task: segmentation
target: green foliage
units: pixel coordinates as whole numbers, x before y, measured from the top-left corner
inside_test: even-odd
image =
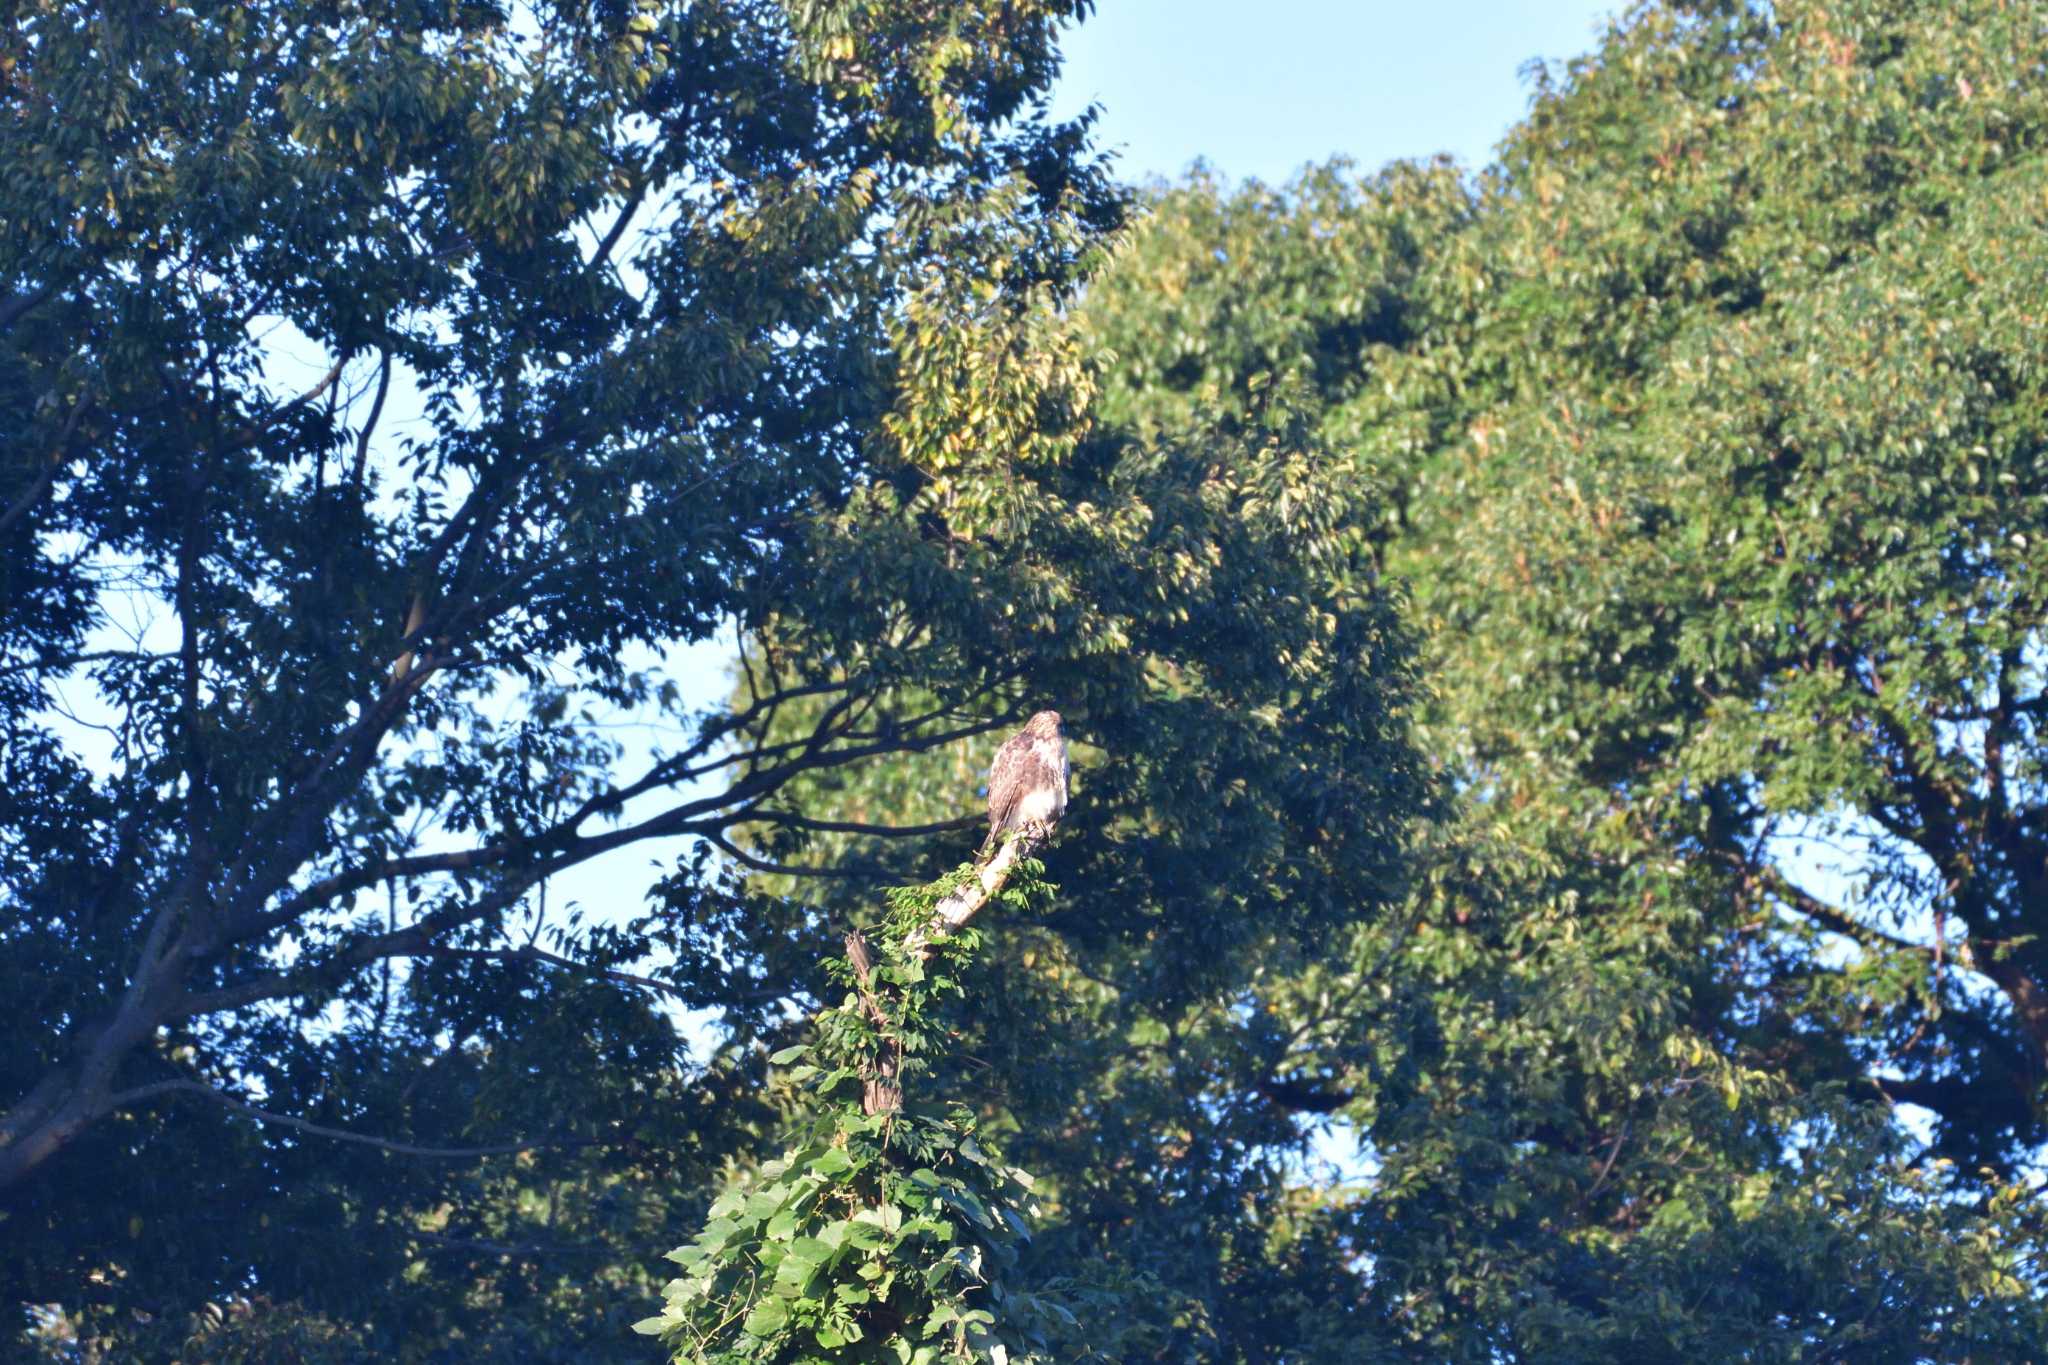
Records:
[[[1033,120],[1068,4],[725,3],[674,6],[150,8],[30,6],[6,33],[0,390],[26,419],[2,435],[0,987],[22,1021],[0,1069],[8,1142],[5,1293],[63,1308],[38,1340],[131,1355],[620,1358],[654,1247],[692,1242],[661,1330],[681,1359],[915,1358],[918,1351],[1216,1362],[2035,1359],[2048,1354],[2043,1218],[2029,1182],[2048,1128],[2042,667],[2048,35],[2039,7],[1986,0],[1653,0],[1630,9],[1587,57],[1537,75],[1530,113],[1479,177],[1442,164],[1314,171],[1288,188],[1173,188],[1096,274],[1118,207],[1073,128]],[[882,1039],[820,962],[883,886],[965,854],[992,733],[1049,704],[1075,734],[1076,812],[1046,861],[1063,897],[1009,906],[1001,936],[879,968],[914,1103],[892,1123],[861,1113],[860,1066]],[[743,649],[731,699],[656,754],[625,754],[606,728],[620,707],[677,707],[650,658],[736,621]],[[640,914],[570,919],[539,888],[601,850],[688,837]],[[429,1147],[541,1145],[450,1164],[322,1137],[164,1086],[192,1084],[331,1130]],[[369,439],[386,366],[426,409],[404,448]],[[646,982],[725,1029],[709,1066],[689,1063]],[[303,383],[267,375],[253,328],[286,322],[317,354]],[[111,760],[48,714],[54,698],[109,718]],[[1362,1149],[1341,1180],[1311,1154],[1323,1126]],[[107,626],[139,602],[176,629],[128,642]]]
[[[1045,1340],[1034,1319],[1050,1315],[1077,1326],[1069,1310],[1006,1283],[1029,1228],[1031,1176],[1006,1164],[963,1104],[928,1112],[916,1106],[866,1113],[861,1094],[888,1034],[909,1064],[948,1046],[941,1006],[962,996],[958,977],[981,943],[972,927],[935,943],[928,961],[904,949],[911,934],[923,930],[938,899],[975,873],[970,865],[928,887],[897,889],[882,934],[886,954],[864,983],[838,962],[849,989],[842,1004],[813,1019],[815,1042],[785,1048],[771,1057],[795,1092],[799,1144],[720,1195],[696,1239],[671,1254],[683,1273],[668,1285],[664,1312],[635,1326],[665,1340],[678,1362],[1030,1360]],[[1049,903],[1039,864],[1023,860],[997,900],[1014,913]]]
[[[1340,1113],[1366,1141],[1372,1178],[1287,1234],[1304,1257],[1293,1281],[1341,1298],[1389,1349],[1439,1359],[2033,1359],[2048,1341],[2040,1218],[2025,1198],[2045,1124],[2038,870],[2047,865],[2038,558],[2048,494],[2039,318],[2048,34],[2037,6],[1861,2],[1638,4],[1591,55],[1539,75],[1530,114],[1473,181],[1442,165],[1314,171],[1283,191],[1195,182],[1166,192],[1083,304],[1081,324],[1119,359],[1102,377],[1098,420],[1152,433],[1302,429],[1386,494],[1369,538],[1378,566],[1409,583],[1428,637],[1422,738],[1461,792],[1456,821],[1424,842],[1411,905],[1354,932],[1346,964],[1278,974],[1260,996],[1277,1039],[1267,1091],[1308,1114]],[[1211,1295],[1254,1339],[1345,1360],[1316,1307],[1284,1318]],[[1311,1280],[1309,1249],[1367,1259],[1371,1270]]]
[[[1232,1312],[1290,1278],[1297,1249],[1262,1229],[1293,1214],[1290,1172],[1305,1139],[1293,1117],[1257,1094],[1284,1036],[1244,1003],[1267,981],[1343,957],[1350,932],[1402,894],[1412,819],[1427,803],[1428,783],[1407,737],[1412,648],[1394,593],[1374,579],[1362,531],[1380,516],[1372,487],[1331,479],[1339,460],[1302,430],[1141,432],[1091,419],[1065,451],[1026,463],[977,450],[929,471],[896,446],[892,470],[820,530],[836,556],[814,587],[821,609],[801,617],[764,617],[747,638],[734,709],[763,712],[757,746],[802,746],[818,724],[852,714],[873,734],[932,715],[959,732],[920,755],[808,774],[767,805],[791,816],[740,845],[766,871],[756,887],[789,894],[776,913],[794,938],[829,952],[824,929],[862,916],[870,878],[964,855],[981,833],[947,829],[985,773],[988,743],[963,698],[992,683],[1010,716],[1052,704],[1073,738],[1075,805],[1046,861],[1065,892],[1058,906],[1022,918],[988,949],[960,1042],[924,1082],[930,1095],[966,1098],[1016,1162],[1040,1176],[1041,1234],[1020,1253],[1030,1281],[1061,1280],[1102,1303],[1055,1356],[1203,1358],[1250,1334]],[[987,640],[1040,641],[1023,682],[968,671]],[[1112,371],[1098,355],[1089,360],[1088,386]]]
[[[1076,3],[683,3],[82,5],[11,6],[0,39],[0,386],[12,421],[0,448],[0,989],[11,1002],[0,1072],[0,1299],[55,1307],[86,1354],[231,1356],[276,1347],[353,1358],[616,1359],[633,1348],[623,1316],[654,1288],[644,1253],[694,1226],[727,1161],[775,1130],[759,1091],[766,1040],[817,987],[810,953],[716,847],[796,775],[918,748],[917,726],[879,741],[841,724],[796,762],[754,762],[743,791],[704,781],[753,761],[727,716],[690,714],[659,660],[759,612],[797,620],[858,526],[820,532],[876,479],[874,455],[924,400],[898,355],[898,326],[927,295],[1047,310],[1121,209],[1075,126],[1035,110]],[[935,685],[1024,673],[1045,642],[1041,627],[979,642]],[[633,843],[615,892],[565,907],[553,877]],[[665,1003],[726,1022],[732,1043],[700,1063]],[[919,333],[937,350],[976,319],[939,313]],[[1026,446],[1038,428],[1010,413],[987,432]]]

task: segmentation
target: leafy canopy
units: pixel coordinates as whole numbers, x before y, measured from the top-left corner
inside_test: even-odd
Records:
[[[805,612],[834,518],[872,478],[886,416],[922,401],[899,380],[899,329],[924,290],[983,288],[989,309],[1042,310],[1120,210],[1074,127],[1035,111],[1074,3],[929,5],[718,3],[24,5],[2,31],[0,383],[21,418],[0,439],[1,988],[14,1003],[0,1085],[7,1302],[59,1304],[69,1333],[144,1354],[209,1299],[299,1305],[309,1341],[392,1358],[429,1349],[584,1352],[646,1279],[636,1253],[766,1114],[744,1063],[697,1069],[659,1000],[762,1020],[809,983],[766,962],[778,930],[741,931],[752,903],[721,862],[663,848],[666,899],[635,929],[641,882],[584,920],[545,899],[551,876],[642,840],[720,840],[793,776],[997,723],[1008,698],[947,688],[942,714],[876,744],[841,717],[804,754],[755,754],[737,717],[690,715],[656,659],[738,621]],[[1033,631],[982,645],[968,672],[1014,679],[1043,641]],[[622,715],[671,725],[681,739],[631,753],[610,726]]]
[[[1089,290],[1083,321],[1119,362],[1102,384],[1102,418],[1142,432],[1303,424],[1387,493],[1371,537],[1378,564],[1411,585],[1429,639],[1423,741],[1461,791],[1460,821],[1431,841],[1411,908],[1360,933],[1350,970],[1291,981],[1273,1007],[1295,1025],[1278,1092],[1311,1113],[1342,1112],[1366,1138],[1375,1169],[1333,1235],[1361,1265],[1346,1299],[1392,1340],[1450,1359],[1959,1358],[2038,1355],[2044,1336],[2039,1214],[2024,1195],[2048,1119],[2039,1000],[2044,815],[2039,563],[2047,498],[2039,319],[2048,29],[2030,6],[1867,0],[1849,3],[1641,3],[1592,54],[1538,76],[1531,111],[1476,180],[1442,164],[1312,171],[1282,191],[1194,182],[1162,192],[1132,244]]]
[[[683,1240],[724,1185],[809,1139],[764,1085],[767,1061],[831,987],[816,965],[902,869],[958,861],[989,737],[1047,703],[1073,718],[1090,810],[1051,858],[1066,899],[1034,910],[975,968],[977,1010],[923,1085],[937,1113],[972,1104],[977,1144],[1046,1171],[1048,1228],[1024,1283],[1169,1284],[1129,1325],[1160,1350],[1213,1341],[1204,1298],[1257,1237],[1238,1234],[1246,1201],[1281,1199],[1300,1133],[1286,1113],[1232,1102],[1271,1040],[1240,1004],[1255,977],[1313,958],[1399,893],[1407,826],[1426,786],[1406,734],[1412,651],[1392,594],[1358,571],[1373,493],[1324,479],[1330,455],[1302,431],[1153,439],[1096,420],[1101,368],[1066,310],[1122,207],[1075,126],[1036,113],[1070,4],[717,4],[28,6],[5,31],[3,384],[30,418],[0,436],[4,497],[0,974],[21,1042],[0,1060],[5,1293],[51,1350],[236,1357],[623,1359],[660,1249]],[[731,700],[694,711],[662,659],[732,629],[742,642]],[[565,907],[559,877],[610,854],[617,895]],[[712,1021],[710,1057],[693,1056],[675,1007]]]
[[[916,1080],[949,1045],[947,1009],[963,995],[959,975],[980,945],[981,930],[969,927],[916,952],[941,901],[978,875],[971,863],[926,887],[896,888],[880,931],[885,958],[871,968],[833,959],[834,974],[847,988],[843,1003],[813,1016],[814,1039],[772,1054],[797,1103],[798,1144],[719,1196],[696,1238],[670,1255],[682,1271],[667,1287],[665,1310],[635,1327],[665,1340],[678,1362],[987,1359],[1028,1361],[1046,1344],[1045,1326],[1077,1328],[1080,1321],[1065,1307],[1007,1283],[1019,1242],[1029,1240],[1030,1174],[1005,1165],[965,1104],[938,1109],[916,1103]],[[996,901],[1002,910],[1027,914],[1050,899],[1039,863],[1025,858],[1007,879]],[[896,1058],[887,1106],[863,1102],[884,1053]]]

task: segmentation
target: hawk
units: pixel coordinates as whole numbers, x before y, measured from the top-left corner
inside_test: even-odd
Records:
[[[1044,710],[1032,716],[1021,731],[1002,744],[994,756],[989,777],[990,833],[983,852],[994,846],[1006,831],[1035,827],[1045,830],[1060,819],[1067,805],[1068,765],[1067,745],[1059,713]]]

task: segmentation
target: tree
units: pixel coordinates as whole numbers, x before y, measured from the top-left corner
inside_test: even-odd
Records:
[[[1094,1283],[1127,1275],[1113,1205],[1175,1159],[1155,1121],[1206,1130],[1221,1094],[1205,1073],[1244,1045],[1234,1004],[1252,975],[1315,953],[1399,892],[1407,825],[1425,787],[1406,731],[1411,649],[1392,594],[1354,572],[1370,490],[1330,488],[1301,437],[1147,442],[1094,421],[1095,362],[1061,311],[1120,210],[1076,127],[1032,115],[1072,4],[691,5],[31,7],[6,32],[4,383],[31,417],[5,434],[1,979],[20,1041],[0,1062],[5,1294],[86,1355],[618,1358],[655,1268],[731,1175],[788,1136],[764,1064],[828,985],[815,966],[891,871],[971,839],[955,781],[924,815],[836,799],[952,760],[1047,700],[1075,716],[1090,812],[1050,861],[1053,878],[1087,890],[1004,942],[959,1066],[981,1070],[989,1123],[1064,1154],[1068,1217],[1034,1251]],[[1253,1117],[1259,1158],[1156,1209],[1220,1233],[1300,1137],[1285,1116]],[[658,665],[664,650],[731,626],[744,642],[733,703],[691,713]],[[655,882],[582,919],[546,897],[551,877],[635,845],[661,857]],[[1204,1237],[1157,1242],[1184,1334],[1205,1274],[1250,1252]],[[627,753],[607,724],[654,711],[683,733],[660,753]],[[662,1004],[715,1013],[722,1042],[703,1066]],[[1137,1036],[1146,1042],[1138,1103],[1094,1104]],[[843,873],[844,903],[775,881],[811,869]],[[416,390],[422,414],[401,440],[383,429]],[[290,385],[286,348],[316,357]]]
[[[1539,77],[1530,113],[1475,182],[1442,165],[1313,172],[1283,192],[1195,183],[1167,192],[1084,306],[1090,333],[1121,362],[1103,378],[1102,417],[1142,433],[1299,421],[1387,491],[1378,562],[1413,586],[1435,695],[1419,733],[1461,790],[1460,819],[1426,848],[1416,901],[1359,933],[1350,970],[1289,982],[1274,1011],[1299,1027],[1272,1089],[1306,1112],[1341,1112],[1366,1137],[1377,1168],[1333,1235],[1372,1266],[1348,1301],[1396,1340],[1456,1359],[1791,1358],[1802,1353],[1948,1359],[2038,1355],[2044,1342],[2041,1223],[2021,1177],[2044,1138],[2031,872],[2043,865],[2038,604],[2044,480],[2038,330],[2043,28],[2025,6],[1856,4],[1639,4],[1589,57]],[[1328,999],[1375,1001],[1330,1022]]]
[[[1429,788],[1406,738],[1410,648],[1393,593],[1372,574],[1365,532],[1379,517],[1371,487],[1332,481],[1330,455],[1297,427],[1257,434],[1199,429],[1147,437],[1092,419],[1068,458],[968,486],[998,500],[953,541],[906,535],[892,546],[874,538],[820,580],[845,628],[823,637],[772,620],[755,637],[737,700],[803,683],[814,662],[895,646],[905,622],[959,621],[968,639],[1038,625],[1070,652],[1044,658],[1034,677],[1076,733],[1076,808],[1046,864],[1063,893],[1056,909],[987,943],[957,1048],[985,1127],[1037,1181],[1042,1220],[1019,1273],[1024,1282],[1070,1279],[1108,1291],[1143,1285],[1110,1316],[1150,1352],[1177,1359],[1236,1359],[1274,1337],[1275,1291],[1294,1297],[1287,1314],[1309,1316],[1343,1253],[1301,1268],[1301,1248],[1267,1232],[1303,1214],[1292,1178],[1310,1137],[1294,1114],[1260,1092],[1287,1040],[1255,1006],[1271,983],[1344,960],[1350,931],[1401,895],[1414,816],[1428,807]],[[974,841],[939,829],[986,762],[986,750],[959,743],[884,766],[808,774],[779,797],[807,818],[742,847],[772,871],[756,888],[786,894],[821,954],[831,949],[822,927],[859,921],[873,892],[850,872],[867,867],[894,881],[917,859],[958,859]],[[777,717],[769,743],[800,743],[831,703],[799,699]],[[1057,546],[1067,582],[1006,563],[1010,544]],[[931,699],[908,687],[875,699],[883,717],[921,715]],[[898,493],[877,487],[862,524],[899,525]],[[950,490],[919,488],[914,514]],[[1094,356],[1079,372],[1092,385],[1103,360]]]
[[[865,447],[895,400],[889,334],[908,292],[954,266],[953,238],[977,232],[1008,296],[1058,284],[1117,210],[1073,128],[1030,115],[1072,5],[886,6],[711,5],[27,7],[7,26],[4,382],[27,417],[5,436],[5,889],[0,975],[17,1007],[0,1093],[9,1301],[55,1301],[95,1322],[136,1307],[167,1317],[248,1286],[359,1322],[412,1256],[443,1257],[456,1303],[480,1281],[511,1294],[484,1206],[550,1189],[590,1200],[540,1240],[619,1242],[647,1207],[615,1184],[625,1156],[659,1150],[656,1172],[703,1172],[730,1144],[695,1108],[740,1131],[760,1114],[743,1072],[688,1078],[676,1033],[623,968],[645,949],[614,930],[533,922],[548,877],[606,850],[657,837],[720,838],[796,772],[906,750],[1000,722],[949,691],[934,716],[878,742],[839,713],[801,754],[749,750],[747,716],[720,717],[623,777],[601,713],[666,700],[646,659],[744,613],[800,607],[816,522],[870,477]],[[711,862],[683,863],[670,883],[667,923],[713,939],[748,903]],[[681,1002],[767,1013],[775,990],[694,952],[654,981]],[[391,1305],[371,1334],[377,1351],[451,1322]],[[278,338],[318,357],[302,390],[279,392]],[[424,414],[400,440],[377,428],[410,389]],[[748,781],[705,793],[687,784],[751,761]],[[989,675],[1018,671],[1030,648],[978,656]],[[124,639],[118,625],[160,611],[169,628]],[[357,1270],[328,1292],[322,1270],[345,1256]]]
[[[1655,121],[1622,159],[1672,166],[1626,209],[1617,190],[1568,227],[1611,261],[1604,286],[1602,345],[1576,339],[1588,289],[1539,275],[1516,313],[1563,363],[1552,381],[1600,396],[1598,427],[1580,431],[1577,406],[1524,444],[1526,477],[1558,488],[1557,446],[1586,445],[1577,470],[1590,510],[1568,531],[1529,501],[1532,578],[1562,557],[1601,564],[1600,579],[1560,582],[1562,599],[1613,601],[1526,664],[1550,697],[1544,718],[1508,707],[1502,721],[1565,764],[1576,785],[1622,786],[1661,846],[1679,845],[1735,916],[1783,922],[1761,951],[1756,1047],[1777,1066],[1813,1080],[1888,1075],[1883,1091],[1934,1110],[1945,1155],[2000,1168],[2042,1139],[2041,1042],[2027,1022],[2037,988],[2025,945],[2042,798],[2031,706],[2037,528],[2044,493],[2028,312],[2043,263],[2027,249],[2045,94],[2023,57],[2043,41],[2037,17],[1952,7],[1876,4],[1728,16],[1712,26],[1735,50],[1710,60],[1707,33],[1653,23],[1627,48],[1667,71]],[[1710,73],[1766,63],[1746,107],[1709,120],[1703,109]],[[1586,78],[1553,101],[1560,124],[1610,117],[1611,84]],[[1525,183],[1565,172],[1557,132],[1540,123],[1516,164]],[[1852,844],[1839,878],[1790,852],[1807,834]],[[1518,593],[1499,627],[1521,633],[1554,611],[1543,593]],[[1500,583],[1505,565],[1460,562],[1473,581]],[[1768,165],[1771,173],[1736,191],[1727,171]],[[1836,968],[1815,948],[1825,939],[1855,947]]]
[[[906,1104],[906,1080],[931,1068],[949,1047],[942,1006],[963,994],[959,977],[980,937],[968,922],[993,902],[1027,913],[1049,893],[1032,858],[1044,835],[1027,831],[927,887],[897,889],[882,930],[885,957],[879,964],[860,931],[847,934],[844,1002],[813,1017],[814,1040],[774,1054],[801,1098],[803,1129],[798,1145],[719,1197],[695,1240],[671,1254],[683,1272],[667,1286],[664,1312],[635,1326],[664,1340],[677,1361],[963,1359],[1027,1360],[1047,1343],[1047,1326],[1080,1327],[1072,1312],[1008,1282],[1019,1241],[1028,1239],[1030,1175],[1001,1162],[966,1105]]]

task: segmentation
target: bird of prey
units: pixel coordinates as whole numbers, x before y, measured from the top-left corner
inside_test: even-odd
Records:
[[[1006,831],[1035,828],[1043,833],[1061,818],[1066,807],[1069,771],[1067,745],[1059,713],[1044,710],[1032,716],[1021,731],[1007,740],[996,752],[989,775],[990,833],[983,852],[996,845]]]

